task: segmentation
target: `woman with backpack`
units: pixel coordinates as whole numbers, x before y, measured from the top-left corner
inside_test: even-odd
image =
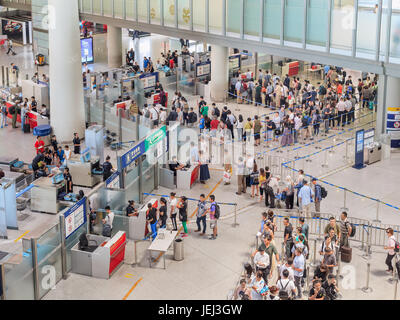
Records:
[[[188,206],[187,202],[187,198],[184,196],[182,196],[179,201],[177,205],[177,206],[179,213],[179,219],[182,223],[182,224],[184,231],[181,235],[182,237],[186,237],[188,236],[187,221],[187,206]]]
[[[259,195],[259,173],[257,165],[255,161],[254,162],[253,169],[251,173],[250,174],[251,193],[251,197],[254,198],[254,196],[258,197]],[[256,190],[256,195],[254,195],[254,194]]]
[[[244,125],[243,120],[243,116],[240,114],[238,118],[238,120],[236,124],[237,135],[237,139],[240,143],[243,139],[243,131]]]

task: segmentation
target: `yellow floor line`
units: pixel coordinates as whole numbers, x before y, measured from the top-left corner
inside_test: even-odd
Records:
[[[27,231],[21,235],[21,236],[14,240],[15,244],[17,242],[27,234],[30,232],[29,230]]]
[[[132,292],[143,278],[140,278],[132,287],[123,298],[122,300],[127,300],[127,299]]]

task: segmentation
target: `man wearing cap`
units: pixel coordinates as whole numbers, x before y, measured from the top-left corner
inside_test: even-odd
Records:
[[[315,211],[315,217],[319,217],[320,215],[320,207],[322,198],[321,187],[318,183],[317,185],[317,179],[313,178],[312,181],[313,186],[314,184],[314,193]]]

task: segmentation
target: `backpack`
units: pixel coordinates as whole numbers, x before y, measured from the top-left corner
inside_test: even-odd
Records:
[[[356,233],[356,228],[354,224],[350,223],[347,224],[350,224],[351,228],[351,233],[349,235],[350,237],[354,237]]]
[[[400,251],[400,244],[397,240],[393,240],[395,241],[394,251],[395,253],[399,253]]]
[[[197,114],[193,112],[192,111],[191,116],[190,122],[193,123],[197,122]]]
[[[111,237],[111,226],[107,223],[103,225],[102,235],[106,237]]]
[[[321,87],[321,93],[322,95],[326,95],[327,91],[325,87]]]
[[[213,110],[215,116],[218,117],[220,116],[220,112],[218,108],[216,106]]]
[[[282,300],[287,300],[289,299],[289,295],[287,291],[285,290],[288,285],[290,282],[290,280],[288,280],[285,286],[280,289],[279,292],[279,298]],[[282,282],[283,281],[279,280],[281,285],[282,287]]]
[[[320,186],[321,192],[321,196],[323,199],[327,197],[328,192],[327,191],[324,187]]]
[[[220,208],[218,204],[216,202],[214,205],[215,209],[214,217],[218,220],[220,217]]]
[[[147,109],[144,116],[146,117],[144,118],[150,118],[150,111]]]
[[[8,110],[9,114],[13,115],[14,113],[15,115],[16,109],[14,105],[9,107],[9,112]]]

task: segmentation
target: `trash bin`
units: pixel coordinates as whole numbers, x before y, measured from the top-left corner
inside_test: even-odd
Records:
[[[43,140],[46,146],[50,145],[50,136],[52,129],[50,125],[38,125],[40,126],[36,126],[33,130],[33,135],[42,137]]]
[[[182,261],[184,258],[184,244],[183,239],[176,239],[174,242],[174,260],[178,261]]]
[[[382,148],[380,144],[376,143],[374,143],[366,148],[367,152],[367,159],[366,163],[370,165],[376,162],[381,161],[382,157]]]

